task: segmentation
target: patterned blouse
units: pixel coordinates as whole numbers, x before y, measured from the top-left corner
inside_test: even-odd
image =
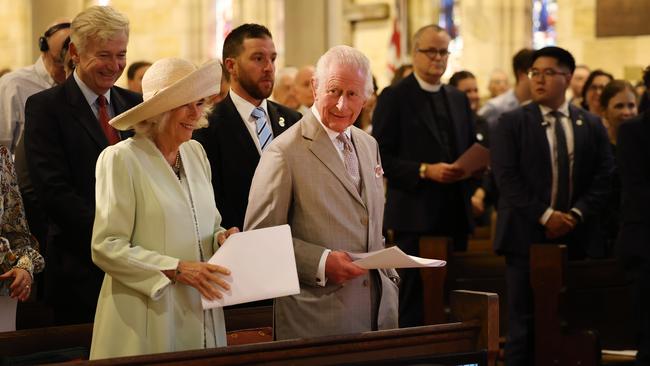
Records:
[[[44,260],[38,251],[38,242],[30,233],[27,223],[14,169],[12,157],[5,146],[0,146],[0,260],[1,268],[6,267],[4,260],[8,249],[12,250],[17,260],[12,267],[25,269],[32,275],[41,272],[44,267]],[[9,287],[11,280],[0,281],[0,296],[9,295]]]

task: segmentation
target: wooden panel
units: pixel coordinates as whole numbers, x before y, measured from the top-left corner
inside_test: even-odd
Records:
[[[648,21],[648,14],[650,14],[650,0],[597,0],[596,17],[596,37],[621,36],[631,36],[646,35],[650,34],[650,21]]]

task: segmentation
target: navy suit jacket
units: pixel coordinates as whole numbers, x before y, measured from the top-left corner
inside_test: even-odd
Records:
[[[619,254],[625,257],[641,257],[646,261],[650,261],[650,216],[647,211],[650,206],[650,112],[646,112],[624,123],[619,127],[617,149],[618,160],[617,161],[619,174],[621,181],[621,225],[618,240]]]
[[[430,104],[429,96],[419,85],[413,74],[393,86],[386,88],[378,97],[376,109],[373,114],[373,134],[379,144],[383,168],[387,179],[387,198],[384,222],[384,228],[408,232],[430,232],[441,215],[446,215],[441,208],[445,191],[441,184],[428,180],[422,180],[419,176],[419,167],[421,163],[437,163],[442,161],[444,155],[438,130]],[[454,130],[456,151],[452,151],[452,158],[457,158],[475,142],[473,115],[465,94],[450,86],[444,85],[441,89],[447,100],[448,113]],[[460,182],[463,205],[468,224],[472,222],[470,205],[471,189],[469,180]]]
[[[549,146],[541,112],[538,103],[532,103],[503,114],[491,134],[491,152],[492,166],[499,193],[497,225],[494,245],[497,252],[507,254],[528,255],[530,244],[547,242],[544,227],[538,222],[551,203],[552,169]],[[613,159],[606,132],[600,118],[570,104],[569,112],[573,127],[574,143],[571,207],[580,210],[584,219],[572,233],[561,239],[565,244],[579,245],[591,256],[603,256],[604,240],[597,226],[609,193]]]
[[[217,207],[222,217],[222,226],[228,228],[235,226],[242,230],[248,201],[248,196],[253,176],[259,161],[260,155],[249,131],[237,110],[229,93],[224,100],[217,104],[209,117],[209,127],[194,132],[194,138],[203,145],[210,163],[212,172],[212,183]],[[278,136],[301,118],[301,114],[294,110],[271,101],[267,99],[267,108],[274,136]]]
[[[74,78],[70,76],[63,84],[30,96],[27,100],[25,110],[26,119],[24,136],[25,154],[31,180],[39,202],[50,222],[46,257],[47,263],[46,278],[54,278],[46,285],[46,296],[66,296],[69,292],[66,287],[76,286],[83,297],[80,301],[96,303],[103,274],[91,261],[90,246],[95,209],[95,166],[97,158],[108,142],[97,120]],[[142,101],[142,95],[114,86],[111,90],[111,105],[116,115],[129,109]],[[130,133],[121,133],[123,139]]]

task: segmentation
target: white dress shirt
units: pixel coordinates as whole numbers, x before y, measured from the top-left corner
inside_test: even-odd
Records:
[[[245,124],[260,155],[262,152],[256,128],[256,119],[251,114],[254,109],[258,107],[252,104],[240,96],[230,88],[230,95],[234,105]],[[264,110],[271,134],[273,134],[271,123],[268,112],[267,104],[267,100],[264,98],[259,106]]]
[[[4,145],[13,153],[16,144],[24,129],[25,115],[25,107],[26,99],[32,95],[57,85],[45,68],[42,57],[39,57],[35,64],[16,70],[7,74],[0,78],[0,144]]]
[[[545,225],[553,212],[558,189],[558,162],[557,145],[555,136],[556,120],[551,114],[553,110],[543,105],[539,105],[541,113],[543,117],[543,124],[546,128],[546,136],[549,144],[550,158],[552,170],[551,205],[544,213],[540,219],[540,224]],[[561,115],[561,121],[566,138],[569,161],[569,170],[570,194],[572,194],[573,178],[574,150],[574,138],[573,127],[569,112],[569,102],[565,101],[557,110]],[[570,209],[582,217],[582,213],[576,208]]]
[[[99,121],[99,106],[97,101],[98,95],[87,86],[81,79],[78,75],[76,68],[72,75],[73,76],[83,95],[86,100],[90,106],[94,115]],[[107,89],[109,90],[103,94],[107,101],[107,110],[110,118],[114,118],[115,114],[111,106],[111,102],[110,95],[111,89]]]

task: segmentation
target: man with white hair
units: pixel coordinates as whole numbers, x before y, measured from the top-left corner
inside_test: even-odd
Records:
[[[108,124],[109,119],[143,101],[141,95],[113,86],[126,67],[126,53],[129,31],[128,19],[110,7],[93,6],[78,14],[71,24],[71,40],[69,51],[76,66],[74,73],[61,85],[33,95],[27,99],[25,110],[26,118],[24,138],[25,154],[31,180],[40,204],[49,221],[47,250],[46,256],[45,299],[54,309],[54,323],[59,325],[92,322],[103,274],[91,261],[90,246],[95,206],[95,164],[101,150],[125,137]]]
[[[41,54],[35,64],[11,72],[0,78],[0,144],[4,145],[13,153],[19,138],[23,131],[25,119],[24,110],[26,99],[36,93],[64,82],[65,76],[63,65],[63,61],[60,56],[63,43],[70,33],[70,22],[66,19],[60,19],[51,25],[38,40],[39,49]]]
[[[354,264],[347,252],[362,253],[383,249],[382,222],[384,203],[383,173],[377,143],[371,136],[353,125],[373,89],[368,59],[359,51],[347,46],[336,46],[328,51],[320,58],[311,84],[316,101],[301,120],[273,141],[262,157],[253,179],[245,221],[245,230],[287,224],[291,225],[296,261],[301,289],[300,294],[276,299],[274,306],[274,331],[277,339],[286,339],[352,333],[397,327],[397,273],[393,270],[366,270]]]

